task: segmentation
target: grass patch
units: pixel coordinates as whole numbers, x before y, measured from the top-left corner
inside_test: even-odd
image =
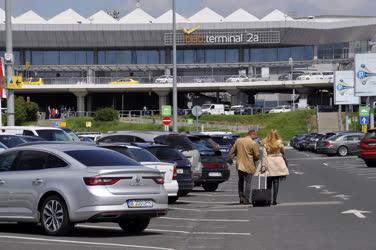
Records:
[[[205,123],[215,124],[240,125],[257,125],[263,127],[263,129],[259,130],[258,133],[260,137],[265,137],[268,132],[272,129],[277,129],[282,137],[285,141],[290,139],[294,135],[303,133],[307,133],[307,124],[312,122],[312,118],[316,112],[313,110],[300,110],[300,111],[284,113],[272,114],[242,115],[244,116],[238,115],[229,116],[223,115],[205,115],[200,118],[200,122]],[[312,124],[313,129],[316,124]]]
[[[154,124],[140,124],[126,123],[118,121],[112,121],[108,122],[100,121],[96,121],[92,118],[70,118],[66,119],[67,127],[75,131],[80,132],[101,132],[103,133],[111,131],[126,130],[139,130],[143,131],[148,130],[162,130],[162,126]],[[86,121],[91,121],[92,127],[87,129],[86,125]]]

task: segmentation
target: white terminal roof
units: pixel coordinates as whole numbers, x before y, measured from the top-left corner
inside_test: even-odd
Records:
[[[48,20],[48,23],[53,24],[78,24],[80,23],[85,24],[90,22],[85,18],[78,14],[78,13],[71,9],[68,9]]]
[[[19,16],[14,19],[14,23],[27,24],[35,24],[46,23],[47,21],[43,18],[34,12],[35,11],[30,10],[29,11]]]
[[[211,23],[222,22],[224,18],[220,15],[214,11],[207,7],[206,7],[195,14],[189,18],[189,21],[193,23]]]
[[[102,10],[96,13],[88,18],[89,22],[95,24],[111,24],[118,23],[118,21],[108,14]]]
[[[228,16],[224,19],[224,22],[244,22],[259,21],[259,19],[248,12],[241,8],[239,9]]]
[[[150,15],[144,11],[140,8],[136,8],[135,10],[123,17],[119,20],[119,23],[133,23],[137,24],[148,23],[153,23],[155,19]]]
[[[156,18],[154,22],[157,23],[172,23],[172,17],[173,13],[172,10],[169,10],[163,14],[157,18]],[[188,23],[189,21],[184,17],[177,13],[176,14],[176,22],[179,23]]]
[[[290,21],[295,20],[286,14],[277,9],[276,9],[261,19],[263,21]]]
[[[158,23],[163,24],[172,22],[172,10],[169,10],[157,18],[155,18],[143,10],[139,6],[137,8],[119,20],[114,19],[104,11],[100,11],[87,18],[80,15],[72,9],[68,9],[58,14],[47,21],[42,17],[31,10],[15,18],[12,17],[12,21],[16,24],[91,24],[145,24]],[[187,18],[178,14],[176,14],[177,23],[234,23],[261,22],[276,22],[289,21],[313,23],[334,23],[344,21],[358,20],[361,18],[366,18],[368,17],[346,16],[318,16],[293,18],[277,9],[273,11],[261,19],[261,20],[243,9],[239,9],[226,17],[224,17],[207,7],[188,18]],[[5,14],[4,10],[0,8],[0,24],[5,22]]]

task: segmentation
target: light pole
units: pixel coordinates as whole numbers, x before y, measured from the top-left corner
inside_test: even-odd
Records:
[[[293,70],[294,64],[293,59],[291,56],[289,59],[289,64],[291,68],[290,69],[290,79],[293,85]],[[292,110],[295,111],[295,87],[293,87],[292,100]]]
[[[173,18],[172,22],[173,24],[173,130],[174,132],[178,132],[178,128],[177,124],[178,120],[177,113],[178,98],[177,93],[177,64],[176,66],[177,61],[176,42],[176,4],[175,0],[172,0],[172,4]]]
[[[6,50],[5,61],[7,65],[6,75],[8,92],[7,95],[7,114],[8,112],[7,121],[7,125],[10,126],[14,126],[15,124],[14,100],[14,92],[13,90],[8,88],[12,80],[13,74],[13,55],[12,34],[11,11],[11,0],[6,0],[5,3],[5,12],[6,18],[5,16],[6,26]]]

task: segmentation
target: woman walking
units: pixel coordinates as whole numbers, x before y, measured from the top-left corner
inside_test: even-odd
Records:
[[[277,205],[277,199],[279,188],[279,184],[280,180],[286,178],[289,174],[289,173],[284,157],[284,149],[283,144],[281,138],[276,130],[272,130],[262,142],[263,146],[263,152],[262,167],[261,172],[267,172],[268,177],[267,180],[267,188],[272,190],[273,205]]]

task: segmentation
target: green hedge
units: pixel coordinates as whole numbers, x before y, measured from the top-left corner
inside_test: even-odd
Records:
[[[95,117],[95,121],[118,121],[119,119],[119,112],[112,108],[101,108],[96,111]]]

